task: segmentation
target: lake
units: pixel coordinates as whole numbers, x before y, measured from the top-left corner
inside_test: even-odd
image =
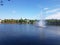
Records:
[[[41,28],[31,24],[0,24],[0,45],[60,45],[60,26],[47,26],[43,28]]]

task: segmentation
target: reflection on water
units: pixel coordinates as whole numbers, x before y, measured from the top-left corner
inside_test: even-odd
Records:
[[[36,25],[28,24],[0,24],[0,45],[41,45],[39,44],[44,45],[60,45],[60,26],[48,26],[44,28],[40,28],[35,26]]]

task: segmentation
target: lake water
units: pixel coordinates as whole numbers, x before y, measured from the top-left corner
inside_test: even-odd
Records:
[[[0,45],[60,45],[60,26],[46,26],[45,28],[41,28],[31,24],[0,24]]]

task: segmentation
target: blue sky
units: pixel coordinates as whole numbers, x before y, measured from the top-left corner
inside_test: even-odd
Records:
[[[42,14],[45,19],[47,17],[48,18],[52,17],[50,16],[52,15],[53,18],[54,16],[53,15],[55,15],[55,13],[59,15],[60,13],[60,0],[12,0],[9,2],[6,0],[2,0],[4,1],[4,5],[2,6],[0,6],[0,19],[12,19],[10,18],[15,19],[25,18],[30,19],[40,19],[41,12],[41,10],[43,14]],[[57,18],[60,16],[55,17]]]

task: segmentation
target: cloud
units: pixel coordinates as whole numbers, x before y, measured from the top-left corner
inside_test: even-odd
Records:
[[[60,8],[56,8],[58,9],[48,10],[47,9],[46,13],[54,13],[60,10]]]
[[[56,12],[58,13],[55,13],[45,18],[46,19],[60,19],[60,12]]]
[[[44,8],[44,10],[48,10],[50,8]]]

